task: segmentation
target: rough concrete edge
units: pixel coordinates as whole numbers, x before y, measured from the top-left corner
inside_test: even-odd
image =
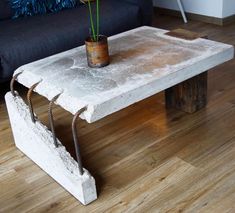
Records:
[[[84,167],[84,175],[80,176],[77,163],[66,150],[58,139],[59,147],[57,148],[54,146],[52,134],[42,123],[38,121],[34,124],[31,120],[28,107],[24,102],[22,98],[18,96],[14,97],[9,91],[5,96],[6,103],[10,120],[15,141],[17,147],[30,158],[41,168],[61,185],[75,197],[83,204],[86,205],[97,199],[97,195],[95,183],[95,180]],[[75,189],[78,185],[82,188],[77,190],[70,189],[63,185],[59,179],[52,174],[37,160],[27,154],[31,150],[24,150],[17,140],[14,128],[17,128],[14,124],[14,117],[13,113],[17,113],[17,115],[21,119],[16,121],[25,123],[21,126],[27,125],[27,129],[25,132],[31,130],[32,134],[36,136],[37,138],[50,153],[56,157],[65,172],[64,177],[68,177],[67,180],[73,185],[74,183]],[[24,137],[29,134],[25,134]]]

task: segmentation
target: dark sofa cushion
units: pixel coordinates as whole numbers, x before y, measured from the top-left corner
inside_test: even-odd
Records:
[[[11,4],[10,6],[9,0],[0,0],[0,20],[9,19],[13,16],[14,13],[12,9],[11,8]]]
[[[120,1],[125,1],[130,3],[138,5],[141,9],[142,23],[144,25],[151,25],[153,13],[153,0],[122,0]]]
[[[8,0],[11,1],[11,7],[13,8],[14,12],[15,13],[13,17],[16,18],[24,16],[32,16],[40,14],[44,14],[52,12],[57,12],[67,8],[74,8],[76,4],[76,0],[59,0],[61,1],[55,0]]]
[[[0,60],[1,64],[0,71],[0,81],[5,81],[6,79],[10,79],[15,69],[22,65],[72,48],[84,44],[84,41],[88,35],[89,29],[89,19],[86,5],[83,5],[76,8],[65,10],[58,13],[11,20],[0,21],[0,29],[5,29],[0,31]],[[100,32],[108,36],[112,35],[140,26],[141,22],[139,16],[139,7],[135,5],[114,0],[110,0],[103,4],[100,5],[101,17],[101,28]]]

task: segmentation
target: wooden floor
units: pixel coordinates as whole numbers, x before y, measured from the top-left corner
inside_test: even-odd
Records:
[[[209,82],[208,107],[194,114],[188,114],[174,110],[165,110],[163,93],[159,94],[108,117],[90,126],[81,121],[79,130],[82,154],[85,166],[96,178],[99,196],[98,200],[87,206],[83,206],[51,178],[47,175],[27,157],[15,148],[5,105],[2,99],[0,105],[0,212],[77,212],[81,213],[92,212],[208,212],[216,213],[235,212],[235,63],[235,59],[209,72]],[[182,24],[182,19],[162,16],[155,18],[154,26],[166,29],[184,28],[208,34],[209,38],[235,45],[235,24],[223,27],[191,21],[186,25]],[[60,108],[56,108],[55,112],[57,132],[69,151],[74,155],[70,128],[71,116]],[[47,100],[35,95],[33,101],[36,113],[47,125]],[[24,96],[24,89],[20,89],[20,93]]]

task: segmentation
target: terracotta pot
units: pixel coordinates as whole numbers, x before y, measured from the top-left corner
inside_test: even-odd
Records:
[[[86,45],[86,49],[88,65],[89,66],[93,68],[98,68],[106,66],[109,64],[109,57],[108,44],[108,40],[106,36],[100,35],[99,38],[100,39],[96,42],[92,41],[92,40],[90,37],[86,39],[85,43]]]

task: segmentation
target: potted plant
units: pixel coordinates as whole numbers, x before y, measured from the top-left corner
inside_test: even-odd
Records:
[[[96,25],[94,21],[94,16],[92,8],[91,3],[92,0],[87,0],[82,2],[86,3],[88,6],[90,22],[90,34],[88,38],[86,39],[85,43],[87,56],[88,66],[98,68],[106,66],[109,64],[108,40],[106,36],[100,34],[100,11],[99,0],[95,0],[96,10],[95,8],[96,14]]]

